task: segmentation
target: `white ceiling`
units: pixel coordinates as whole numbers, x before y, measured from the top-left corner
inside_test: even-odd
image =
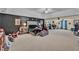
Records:
[[[79,15],[79,8],[48,8],[49,12],[47,14],[43,14],[43,13],[46,8],[0,8],[0,13],[4,13],[16,15],[26,16],[31,17],[44,18],[56,17],[63,16],[75,15]]]
[[[63,11],[71,9],[72,8],[47,8],[48,10],[50,15],[50,13],[53,13]],[[42,13],[46,8],[28,8],[28,10],[37,12],[38,13]]]

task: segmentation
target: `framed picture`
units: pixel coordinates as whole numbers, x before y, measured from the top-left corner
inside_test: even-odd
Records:
[[[20,19],[15,19],[15,25],[20,25]]]

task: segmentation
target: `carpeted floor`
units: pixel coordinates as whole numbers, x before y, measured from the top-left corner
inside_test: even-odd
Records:
[[[49,35],[45,36],[46,37],[34,36],[30,34],[24,34],[17,37],[19,38],[16,38],[14,43],[11,49],[9,50],[12,51],[74,51],[79,50],[79,39],[78,41],[79,38],[75,36],[74,36],[72,32],[67,30],[49,30]]]

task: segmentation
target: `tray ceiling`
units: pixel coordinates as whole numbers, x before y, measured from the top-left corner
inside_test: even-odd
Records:
[[[79,8],[4,8],[0,8],[0,13],[5,13],[10,14],[19,15],[31,17],[44,18],[55,17],[64,16],[75,15],[79,15]],[[44,13],[46,9],[47,9],[48,12],[46,13]]]

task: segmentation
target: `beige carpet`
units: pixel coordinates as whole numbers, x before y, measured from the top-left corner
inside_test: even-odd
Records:
[[[72,51],[79,50],[79,39],[78,41],[79,38],[75,36],[74,36],[72,32],[67,30],[49,30],[49,35],[45,36],[46,37],[34,36],[30,34],[26,34],[18,36],[18,38],[16,38],[14,43],[11,49],[9,50],[12,51]]]

